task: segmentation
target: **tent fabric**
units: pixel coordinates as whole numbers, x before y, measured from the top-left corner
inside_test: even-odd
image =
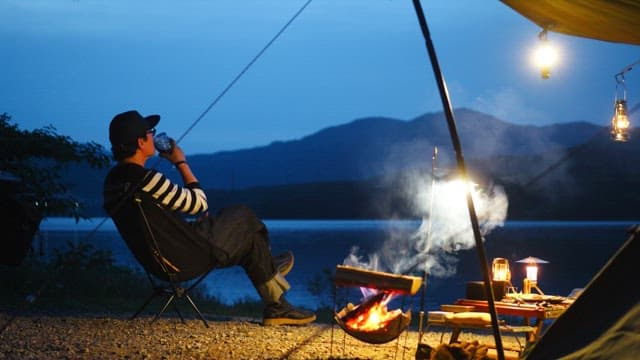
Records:
[[[610,359],[622,360],[629,359],[637,359],[640,352],[640,304],[636,304],[632,309],[615,324],[612,328],[605,332],[597,339],[587,346],[563,358],[563,360],[587,360]]]
[[[637,274],[637,264],[640,257],[640,224],[632,228],[630,237],[591,281],[572,305],[556,320],[550,326],[540,339],[526,354],[526,360],[566,358],[571,359],[627,359],[636,358],[640,349],[638,330],[640,326],[640,288],[633,277]]]
[[[549,31],[610,42],[622,43],[634,45],[640,45],[640,0],[515,0],[500,0],[505,4],[540,27]]]

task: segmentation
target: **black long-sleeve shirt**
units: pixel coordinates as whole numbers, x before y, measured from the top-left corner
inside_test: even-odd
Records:
[[[136,164],[124,163],[113,167],[105,178],[103,194],[105,210],[110,214],[117,210],[118,202],[123,201],[125,197],[133,195],[132,187],[148,193],[169,209],[191,215],[195,215],[207,211],[208,207],[207,198],[199,183],[195,182],[181,186],[173,182],[161,173],[153,169],[148,169]]]

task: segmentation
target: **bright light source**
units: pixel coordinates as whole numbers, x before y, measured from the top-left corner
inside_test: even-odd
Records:
[[[551,68],[557,64],[558,56],[557,50],[554,47],[547,43],[542,43],[535,53],[535,60],[536,66],[540,69],[541,73],[541,77],[544,79],[549,79],[551,72]]]
[[[538,268],[537,264],[533,263],[526,266],[526,278],[531,281],[533,282],[537,282],[537,278]]]
[[[511,274],[508,260],[504,258],[494,258],[492,263],[492,267],[493,281],[501,281],[510,282],[511,278]]]
[[[540,295],[545,295],[537,285],[538,281],[537,277],[538,275],[538,264],[544,264],[549,262],[538,258],[532,257],[527,257],[527,258],[519,260],[516,262],[525,264],[526,276],[523,281],[523,294],[530,294],[532,290],[536,290]]]
[[[469,180],[465,180],[461,178],[458,178],[439,185],[440,190],[439,195],[448,206],[457,208],[461,204],[466,204],[467,198],[467,194],[469,191],[478,211],[481,211],[482,204],[479,204],[479,198],[481,194],[481,190],[479,189],[477,184]]]
[[[614,105],[614,114],[611,120],[610,131],[610,135],[613,140],[619,142],[627,142],[630,138],[630,130],[631,126],[627,110],[626,92],[625,77],[625,73],[633,69],[635,65],[640,64],[640,60],[637,61],[625,67],[621,72],[617,73],[614,77],[616,81],[616,93]]]
[[[626,104],[626,100],[616,100],[614,107],[614,115],[611,121],[611,136],[614,141],[625,142],[629,140],[630,136],[629,132],[630,124],[627,113]]]
[[[551,68],[557,64],[559,58],[557,49],[547,41],[547,31],[545,28],[539,35],[540,43],[534,54],[534,62],[535,66],[539,68],[541,72],[541,77],[544,79],[549,79],[551,72]]]

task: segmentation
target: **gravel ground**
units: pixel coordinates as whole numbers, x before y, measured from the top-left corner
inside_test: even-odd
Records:
[[[414,331],[404,332],[398,339],[383,345],[372,345],[359,341],[344,333],[338,326],[315,324],[298,327],[287,326],[275,327],[262,327],[257,320],[246,319],[222,320],[211,320],[209,329],[196,319],[188,319],[185,325],[175,318],[162,318],[151,325],[149,316],[133,320],[111,315],[81,315],[77,316],[39,316],[17,317],[0,336],[0,359],[329,359],[414,359],[419,334]],[[486,344],[494,343],[490,335],[462,333],[461,340],[468,341],[475,339]],[[424,335],[423,342],[435,347],[440,343],[440,333],[430,331]],[[8,323],[9,315],[0,313],[0,327]],[[505,346],[515,344],[512,339],[506,338],[502,340]]]

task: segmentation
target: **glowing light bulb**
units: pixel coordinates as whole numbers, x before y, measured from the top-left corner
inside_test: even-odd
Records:
[[[614,115],[611,121],[611,136],[614,141],[625,142],[629,140],[630,136],[629,134],[630,124],[627,113],[625,100],[616,100],[614,107]]]
[[[511,277],[508,260],[503,258],[495,258],[492,263],[493,281],[510,281]]]
[[[557,64],[558,58],[558,53],[556,49],[545,40],[539,47],[535,53],[534,61],[536,65],[541,71],[541,75],[544,80],[550,78],[551,68]]]
[[[536,264],[531,264],[526,266],[526,278],[531,281],[536,283],[537,279],[538,268]]]

